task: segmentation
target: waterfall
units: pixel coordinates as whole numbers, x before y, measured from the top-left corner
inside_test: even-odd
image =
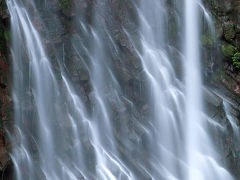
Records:
[[[198,1],[186,0],[185,3],[185,38],[186,36],[185,45],[186,56],[185,65],[185,70],[186,92],[186,111],[187,131],[186,136],[187,156],[187,160],[189,167],[187,179],[191,180],[192,179],[201,180],[209,178],[209,179],[213,179],[217,177],[217,179],[232,179],[230,175],[219,166],[212,157],[213,157],[214,153],[214,148],[211,149],[212,144],[209,141],[206,130],[206,124],[203,119],[202,110],[202,89],[201,76],[200,72],[201,70],[200,65],[199,34],[198,10],[200,2]]]
[[[169,1],[161,0],[121,1],[97,0],[93,1],[85,0],[80,1],[60,0],[46,1],[28,0],[6,0],[11,17],[12,47],[11,45],[13,80],[12,96],[14,101],[14,118],[15,122],[14,133],[9,136],[14,145],[11,156],[14,166],[16,180],[77,180],[81,179],[92,180],[137,180],[142,179],[163,180],[211,180],[216,179],[229,180],[234,179],[219,159],[220,154],[212,141],[210,129],[212,119],[205,114],[203,95],[205,86],[202,82],[202,70],[200,44],[200,36],[202,24],[200,17],[201,12],[210,26],[210,31],[214,35],[213,23],[209,14],[199,0],[191,0]]]

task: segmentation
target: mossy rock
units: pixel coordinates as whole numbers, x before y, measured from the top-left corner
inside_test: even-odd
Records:
[[[71,5],[70,0],[59,0],[59,5],[61,9],[67,9],[71,7]]]
[[[70,12],[71,7],[71,3],[70,0],[58,0],[59,7],[61,8],[62,12],[67,13],[69,10]]]
[[[236,52],[237,48],[236,47],[232,45],[227,43],[223,43],[221,46],[221,48],[222,52],[225,57],[232,57]]]
[[[232,24],[227,24],[226,26],[225,24],[224,31],[224,37],[228,42],[232,42],[234,39],[236,35],[235,26]]]
[[[61,11],[65,16],[70,17],[74,16],[73,9],[74,9],[73,4],[73,0],[58,0],[59,8],[60,6]]]
[[[236,47],[237,47],[239,51],[240,49],[240,34],[237,34],[235,40]]]

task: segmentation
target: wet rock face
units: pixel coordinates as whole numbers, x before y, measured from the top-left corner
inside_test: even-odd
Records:
[[[209,129],[214,139],[214,145],[218,148],[218,152],[222,153],[220,158],[219,156],[219,161],[221,161],[224,166],[229,168],[232,175],[238,179],[240,175],[239,172],[240,159],[239,158],[240,154],[239,149],[239,137],[238,137],[240,121],[239,120],[240,111],[239,110],[239,104],[236,96],[230,91],[222,86],[221,90],[217,89],[205,89],[204,94],[205,100],[205,104],[206,112],[213,121],[214,122],[218,122],[214,125],[216,127]],[[236,101],[232,101],[231,99],[236,99]],[[227,102],[231,101],[231,103]]]
[[[87,68],[87,55],[81,52],[77,54],[70,42],[71,39],[78,39],[76,43],[83,42],[89,48],[88,41],[92,38],[86,35],[78,36],[77,32],[89,31],[89,26],[93,25],[94,18],[92,16],[94,9],[104,9],[102,16],[98,19],[102,26],[102,28],[106,28],[116,46],[107,47],[111,54],[108,60],[112,65],[120,85],[125,89],[124,95],[133,102],[138,101],[139,108],[143,111],[140,113],[135,111],[130,105],[127,100],[121,109],[115,109],[114,102],[112,105],[116,123],[120,128],[116,132],[116,136],[120,142],[134,143],[138,136],[144,136],[143,132],[139,126],[133,123],[134,118],[144,121],[151,114],[148,102],[144,98],[144,91],[147,87],[143,87],[144,81],[142,77],[142,70],[141,63],[134,51],[132,44],[129,40],[124,30],[127,30],[134,38],[138,39],[137,27],[138,25],[136,12],[133,5],[129,0],[105,0],[109,7],[104,7],[102,3],[96,4],[95,0],[51,0],[47,9],[42,0],[38,0],[39,6],[42,17],[34,16],[34,25],[42,35],[45,48],[53,67],[55,73],[59,75],[59,79],[61,79],[60,68],[56,60],[61,59],[66,66],[67,72],[70,78],[74,83],[78,92],[84,96],[84,101],[88,107],[89,103],[94,103],[91,93],[90,77]],[[206,57],[209,71],[212,71],[212,62],[214,65],[211,75],[212,80],[211,85],[217,88],[231,99],[238,102],[240,95],[240,79],[239,70],[233,65],[232,58],[236,53],[240,51],[240,33],[238,21],[240,18],[239,10],[235,5],[239,2],[235,0],[204,0],[206,5],[213,15],[216,20],[216,29],[219,43],[217,47],[214,47],[213,39],[206,33],[202,40],[202,44],[208,49],[209,53],[216,50],[220,50],[224,58],[224,65],[219,63],[220,59],[214,52],[213,62]],[[1,120],[0,129],[0,173],[8,165],[9,161],[7,153],[10,148],[3,129],[7,127],[11,128],[12,116],[12,107],[10,93],[10,78],[9,71],[10,63],[8,59],[8,47],[10,38],[9,29],[9,17],[5,5],[2,5],[0,12],[0,113]],[[217,143],[220,144],[225,155],[230,161],[225,163],[232,167],[235,175],[239,177],[238,169],[240,168],[240,162],[237,141],[235,140],[227,118],[223,108],[223,103],[220,97],[210,98],[208,93],[206,100],[209,100],[208,107],[212,109],[213,115],[221,119],[221,124],[226,130],[224,135],[222,132],[215,132]],[[169,28],[172,44],[176,45],[174,41],[178,34],[177,23],[170,13]],[[73,24],[78,20],[75,18],[77,13],[81,14],[82,20],[88,26],[78,29]],[[233,106],[231,112],[235,119],[239,119],[239,106]],[[122,142],[120,137],[126,133],[129,133],[129,139]],[[34,111],[30,104],[24,106],[28,112]],[[123,144],[120,148],[124,156],[126,151]],[[108,38],[104,38],[100,40],[110,43]],[[120,122],[119,118],[124,115],[124,122]],[[56,57],[55,54],[62,54],[62,57]],[[134,117],[130,116],[133,110],[135,112]],[[76,11],[79,7],[83,11]],[[5,180],[9,180],[7,173]],[[223,91],[222,85],[227,88]],[[6,172],[10,172],[9,167]],[[61,19],[57,19],[60,15]]]
[[[224,130],[221,132],[217,132],[213,131],[215,134],[217,146],[222,148],[219,149],[226,158],[228,160],[224,163],[238,180],[240,176],[239,172],[240,166],[239,139],[235,136],[240,132],[239,128],[240,120],[239,122],[240,106],[240,83],[239,79],[240,73],[239,59],[238,57],[240,49],[240,15],[239,10],[240,1],[236,0],[225,0],[227,1],[212,0],[208,1],[204,0],[205,6],[211,14],[214,21],[215,21],[216,37],[216,47],[212,46],[212,55],[206,55],[204,58],[209,67],[212,64],[210,73],[205,76],[206,82],[211,88],[216,89],[220,96],[226,100],[221,102],[217,108],[211,105],[207,105],[211,112],[215,112],[214,119],[222,125]],[[226,101],[231,102],[231,105],[226,105]],[[207,52],[206,47],[203,53]],[[208,70],[207,66],[203,69]],[[234,123],[236,127],[232,127]]]
[[[240,49],[240,25],[239,21],[238,21],[240,17],[239,12],[239,6],[240,2],[236,0],[220,1],[214,0],[209,1],[204,1],[206,6],[211,14],[215,23],[216,34],[217,42],[214,52],[216,52],[214,56],[212,57],[214,65],[213,68],[214,72],[213,75],[216,80],[217,72],[222,72],[221,74],[226,74],[226,67],[224,71],[224,66],[232,66],[231,70],[228,68],[227,74],[231,73],[230,72],[236,76],[238,75],[240,71],[239,60],[238,56]],[[228,83],[224,79],[224,75],[220,77],[226,86]],[[209,60],[209,58],[205,58]]]
[[[9,18],[9,16],[6,5],[4,1],[0,1],[0,175],[4,178],[2,179],[7,179],[7,178],[11,179],[10,174],[11,176],[12,172],[9,165],[11,164],[10,159],[8,155],[8,153],[11,149],[11,147],[10,143],[8,139],[6,130],[12,125],[13,120],[12,101],[10,89],[11,89],[10,84],[10,78],[11,80],[10,72],[10,68],[11,64],[9,60],[9,48],[11,35],[10,37]]]

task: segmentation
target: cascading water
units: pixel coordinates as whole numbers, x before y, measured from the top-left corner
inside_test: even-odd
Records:
[[[51,1],[23,0],[6,0],[11,17],[12,40],[13,78],[13,91],[16,131],[17,137],[9,136],[15,145],[11,155],[15,168],[15,179],[22,180],[35,180],[39,179],[58,180],[98,179],[102,180],[149,179],[190,180],[215,179],[230,180],[234,178],[222,167],[208,131],[208,126],[212,126],[212,119],[206,115],[203,109],[203,86],[201,78],[201,57],[199,39],[201,24],[199,16],[202,10],[206,20],[211,24],[209,15],[198,0],[173,1],[153,0],[128,1],[125,6],[119,1],[98,0],[94,1],[75,1],[71,6],[70,1],[58,0]],[[114,9],[122,5],[126,8],[131,7],[126,16],[113,16]],[[174,26],[169,19],[174,20]],[[134,11],[137,15],[134,20]]]
[[[204,121],[202,113],[202,89],[200,69],[200,63],[199,34],[198,9],[200,5],[199,1],[186,0],[185,5],[185,24],[186,49],[185,47],[186,55],[185,65],[186,97],[186,111],[187,131],[186,135],[187,157],[187,163],[189,164],[189,168],[187,178],[188,180],[195,179],[199,180],[206,179],[215,179],[213,178],[222,179],[231,179],[231,176],[217,164],[213,158],[214,150],[210,148],[212,146],[206,131],[206,124]],[[204,145],[199,142],[204,142]]]

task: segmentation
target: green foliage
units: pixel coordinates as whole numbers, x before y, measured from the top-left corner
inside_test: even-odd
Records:
[[[236,51],[238,49],[236,47],[230,44],[225,44],[227,43],[223,44],[222,44],[221,48],[222,50],[222,54],[223,52],[224,56],[228,57],[232,57]]]
[[[236,52],[238,53],[235,53],[233,57],[232,56],[233,64],[236,68],[240,69],[240,52]]]

